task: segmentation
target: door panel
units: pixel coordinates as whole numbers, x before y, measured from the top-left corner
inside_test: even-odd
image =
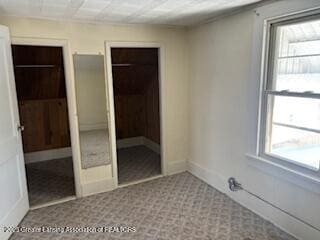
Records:
[[[11,233],[4,231],[4,227],[14,227],[19,223],[29,209],[25,171],[22,148],[21,133],[16,129],[19,125],[18,107],[17,103],[12,63],[11,50],[8,27],[0,26],[0,187],[1,191],[0,198],[0,239],[8,239]]]
[[[20,189],[19,182],[19,181],[16,175],[18,173],[20,176],[20,170],[16,167],[19,166],[18,161],[19,159],[15,156],[13,156],[3,163],[1,167],[0,184],[0,190],[6,193],[6,197],[5,198],[1,198],[0,202],[1,206],[0,211],[0,216],[4,216],[6,213],[7,209],[13,208],[12,207],[12,203],[14,202],[21,197],[21,192],[17,189]],[[12,188],[17,190],[15,191],[11,191]],[[10,182],[10,184],[7,183]]]

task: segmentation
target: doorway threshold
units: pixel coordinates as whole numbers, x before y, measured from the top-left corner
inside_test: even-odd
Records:
[[[157,179],[165,176],[162,174],[154,176],[147,178],[143,179],[130,182],[124,183],[119,184],[121,183],[119,183],[118,188],[126,187],[129,186],[142,183]]]
[[[77,199],[76,196],[70,196],[68,197],[62,198],[58,200],[51,201],[46,203],[40,204],[35,205],[30,207],[30,210],[35,210],[37,209],[51,206],[63,203],[75,200]]]

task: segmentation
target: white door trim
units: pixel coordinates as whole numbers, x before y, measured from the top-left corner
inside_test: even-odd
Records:
[[[106,88],[108,103],[108,110],[111,141],[111,151],[112,163],[113,179],[115,188],[118,188],[118,174],[117,163],[116,140],[115,113],[114,108],[113,78],[112,71],[111,48],[117,47],[122,48],[158,48],[159,80],[159,84],[160,120],[160,136],[161,168],[161,172],[163,176],[167,175],[167,162],[166,153],[165,138],[166,140],[165,131],[165,102],[164,71],[164,47],[162,44],[155,42],[115,42],[105,41],[105,46],[106,70],[107,74],[106,83]]]
[[[80,178],[81,165],[81,161],[80,156],[81,156],[80,149],[80,144],[78,128],[78,120],[76,100],[75,90],[74,73],[72,62],[72,56],[71,51],[68,40],[60,39],[33,38],[28,38],[12,37],[11,42],[15,45],[23,45],[46,46],[51,46],[62,47],[63,51],[63,56],[65,75],[65,79],[67,95],[68,110],[71,142],[73,159],[74,177],[76,196],[78,198],[82,197],[82,192]]]

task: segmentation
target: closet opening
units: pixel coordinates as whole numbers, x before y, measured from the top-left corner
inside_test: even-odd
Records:
[[[75,196],[75,190],[73,164],[69,123],[66,85],[63,52],[63,47],[20,45],[12,45],[12,50],[16,88],[18,102],[20,121],[23,128],[22,135],[23,148],[27,178],[30,207],[35,208],[42,206]]]
[[[161,151],[160,95],[159,80],[159,48],[149,48],[111,47],[111,56],[114,105],[115,125],[117,153],[117,172],[119,184],[126,184],[152,178],[162,174]]]

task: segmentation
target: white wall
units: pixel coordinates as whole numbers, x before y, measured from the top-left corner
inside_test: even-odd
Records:
[[[121,25],[89,24],[61,21],[42,20],[36,19],[0,16],[0,24],[8,26],[12,37],[48,38],[55,39],[67,39],[71,49],[70,56],[76,52],[79,54],[104,54],[105,49],[104,45],[104,41],[126,41],[159,42],[164,48],[164,76],[162,76],[164,87],[164,118],[165,124],[163,145],[166,165],[169,173],[183,169],[177,169],[177,166],[185,166],[187,158],[189,124],[188,119],[188,92],[187,58],[188,54],[187,50],[186,31],[183,29],[172,28],[159,26]],[[80,176],[82,187],[82,191],[86,194],[107,190],[112,188],[112,172],[111,166],[103,166],[80,171]]]
[[[234,199],[302,239],[320,239],[319,233],[243,192],[229,193],[226,180],[231,176],[236,177],[246,188],[271,202],[314,225],[320,228],[320,197],[319,192],[306,189],[284,179],[279,175],[264,171],[251,164],[252,160],[246,157],[246,153],[253,153],[255,148],[258,111],[259,81],[259,72],[252,72],[252,62],[261,60],[251,51],[254,44],[252,36],[257,16],[252,10],[222,19],[212,23],[189,30],[189,47],[186,41],[186,32],[182,29],[155,27],[82,24],[77,23],[37,20],[9,17],[0,17],[0,24],[9,26],[12,36],[68,39],[73,53],[95,54],[104,52],[103,40],[120,41],[152,41],[161,42],[165,48],[165,102],[165,145],[166,157],[169,165],[177,166],[188,158],[190,171],[218,189],[226,193]],[[102,179],[106,185],[111,176],[111,167],[100,167],[80,172],[84,188],[99,187]],[[293,0],[291,1],[282,1],[260,9],[261,13],[265,11],[276,13],[286,8],[285,2],[303,6],[320,4],[317,0],[309,0],[303,1]]]
[[[245,188],[320,229],[320,189],[319,185],[314,186],[313,192],[284,179],[281,172],[277,175],[275,168],[267,172],[268,166],[256,168],[255,161],[248,158],[246,154],[255,152],[258,115],[259,89],[259,72],[252,63],[257,62],[256,67],[260,67],[261,46],[252,41],[258,19],[262,24],[261,31],[264,23],[259,19],[268,13],[277,13],[289,9],[286,4],[290,2],[291,6],[306,6],[307,2],[316,6],[316,1],[286,1],[277,3],[257,9],[261,16],[257,16],[253,11],[248,11],[224,18],[202,26],[194,28],[189,31],[189,40],[191,49],[190,60],[190,104],[191,108],[190,115],[191,122],[190,133],[190,150],[189,167],[190,171],[237,201],[268,219],[287,231],[302,239],[320,239],[320,233],[286,215],[243,192],[231,193],[228,189],[227,181],[229,177],[234,176],[242,183]]]

